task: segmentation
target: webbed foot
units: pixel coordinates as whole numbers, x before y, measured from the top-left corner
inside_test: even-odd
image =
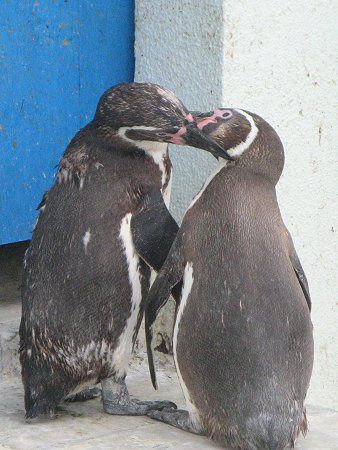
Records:
[[[177,407],[175,404],[169,401],[142,401],[135,399],[131,399],[128,392],[124,379],[116,381],[112,379],[102,381],[102,394],[103,408],[106,413],[114,415],[146,415],[151,411],[160,411],[165,408],[176,409]]]
[[[160,421],[180,429],[196,434],[203,434],[192,425],[188,411],[182,410],[175,410],[171,408],[169,409],[165,409],[158,411],[150,411],[147,416],[155,420]]]
[[[108,401],[107,400],[103,401],[103,408],[106,413],[116,415],[146,415],[151,412],[159,412],[163,409],[168,408],[172,409],[176,409],[177,407],[175,404],[169,401],[140,401],[136,399],[129,399],[131,400],[127,403],[122,404]]]

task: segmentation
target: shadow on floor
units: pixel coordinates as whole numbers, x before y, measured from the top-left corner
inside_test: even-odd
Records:
[[[29,241],[24,241],[16,243],[4,245],[0,246],[0,303],[5,302],[16,302],[20,301],[20,288],[22,264],[25,252],[29,244]]]

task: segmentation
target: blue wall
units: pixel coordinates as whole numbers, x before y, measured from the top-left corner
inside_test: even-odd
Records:
[[[134,0],[2,0],[0,12],[0,244],[29,239],[36,215],[36,208],[44,191],[50,187],[54,179],[55,167],[69,141],[77,131],[92,118],[98,99],[105,89],[121,81],[132,81],[134,76]]]

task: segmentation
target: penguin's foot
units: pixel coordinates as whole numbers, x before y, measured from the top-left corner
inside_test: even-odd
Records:
[[[116,381],[112,379],[102,381],[102,394],[103,408],[106,413],[114,415],[146,415],[151,411],[160,411],[165,408],[174,409],[178,408],[174,403],[167,401],[142,401],[135,399],[131,399],[128,392],[124,379]]]
[[[114,415],[146,415],[153,411],[159,412],[165,408],[172,409],[176,409],[177,407],[175,404],[169,401],[140,401],[136,399],[132,399],[126,404],[121,405],[121,404],[107,401],[103,400],[103,408],[106,413]]]
[[[89,400],[94,399],[100,396],[101,394],[101,389],[99,388],[93,387],[95,388],[87,388],[82,391],[77,393],[73,395],[69,395],[65,400],[67,402],[80,402]]]
[[[203,434],[192,426],[188,411],[182,410],[166,409],[159,411],[154,410],[147,413],[147,416],[155,420],[160,421],[175,427],[191,433],[198,434]]]

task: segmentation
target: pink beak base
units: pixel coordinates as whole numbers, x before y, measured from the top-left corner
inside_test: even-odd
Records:
[[[207,117],[201,121],[197,124],[198,128],[201,130],[207,125],[211,123],[217,123],[217,118],[221,118],[222,119],[227,110],[217,108],[213,110],[213,114],[211,116]]]
[[[170,143],[178,145],[186,145],[186,143],[184,139],[181,137],[187,132],[186,127],[182,126],[177,132],[173,134],[168,134],[168,135],[170,142]],[[189,113],[188,115],[187,113],[186,119],[189,123],[193,123],[194,121],[194,119],[191,113]]]
[[[168,141],[173,144],[180,145],[185,145],[185,141],[183,137],[182,136],[187,132],[186,127],[181,127],[176,133],[166,135],[169,137]]]

